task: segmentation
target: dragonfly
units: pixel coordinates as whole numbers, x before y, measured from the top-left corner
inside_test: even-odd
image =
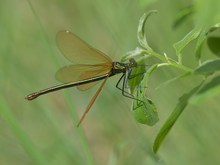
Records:
[[[134,96],[127,91],[125,89],[128,84],[128,80],[132,77],[131,75],[132,69],[138,66],[134,58],[129,59],[129,63],[116,62],[112,61],[112,59],[108,56],[102,52],[92,47],[70,31],[61,31],[57,33],[57,44],[60,51],[72,64],[61,68],[56,72],[55,76],[58,81],[62,82],[62,84],[50,87],[30,94],[25,97],[28,100],[32,100],[42,95],[59,90],[72,87],[76,87],[80,90],[84,91],[96,85],[99,81],[103,80],[103,81],[95,94],[90,101],[86,108],[77,125],[78,127],[94,103],[97,97],[100,93],[108,78],[118,74],[123,73],[116,85],[117,88],[122,91],[122,95],[129,98],[135,99],[137,100]],[[122,82],[122,87],[119,87],[120,82]]]

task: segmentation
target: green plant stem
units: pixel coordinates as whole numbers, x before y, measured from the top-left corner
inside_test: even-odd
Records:
[[[142,53],[145,53],[153,56],[164,62],[164,63],[168,65],[179,69],[187,72],[191,72],[194,70],[190,68],[176,62],[174,62],[171,60],[169,60],[164,56],[151,50],[142,50]],[[147,57],[148,59],[148,56]]]

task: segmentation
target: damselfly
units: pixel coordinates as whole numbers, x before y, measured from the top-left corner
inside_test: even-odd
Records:
[[[78,124],[79,125],[83,120],[85,116],[90,109],[106,82],[108,78],[117,74],[122,73],[121,77],[116,85],[116,87],[122,91],[122,95],[131,98],[135,99],[134,96],[125,90],[128,80],[131,76],[132,68],[137,67],[136,61],[132,57],[129,61],[129,63],[113,62],[108,56],[96,49],[92,47],[78,37],[72,33],[68,31],[60,31],[57,35],[57,43],[59,48],[61,52],[67,59],[73,63],[72,65],[66,66],[58,70],[55,76],[57,80],[63,83],[63,84],[44,89],[37,92],[32,93],[26,96],[26,99],[32,100],[38,97],[47,93],[56,91],[62,89],[76,86],[80,90],[86,90],[97,84],[100,80],[104,80],[99,88],[95,94],[90,101]],[[123,81],[122,88],[118,87],[121,81]]]

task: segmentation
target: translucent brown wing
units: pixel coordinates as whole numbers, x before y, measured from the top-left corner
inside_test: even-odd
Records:
[[[72,65],[66,66],[60,69],[56,72],[55,76],[57,80],[63,83],[77,82],[78,81],[84,80],[106,74],[110,72],[112,67],[112,64],[106,63],[107,64],[91,65]],[[78,89],[83,90],[85,90],[95,85],[98,82],[93,82],[84,85],[78,86]]]
[[[82,80],[87,79],[93,77],[100,76],[98,75],[103,75],[110,72],[111,71],[107,69],[107,66],[104,66],[106,67],[102,67],[104,68],[96,71],[88,71],[81,75],[80,78],[80,79],[84,79]],[[86,90],[92,87],[98,83],[99,83],[99,81],[95,81],[97,82],[94,82],[78,86],[76,87],[80,90]]]
[[[72,33],[68,31],[61,31],[57,33],[57,44],[60,50],[66,58],[75,64],[91,64],[108,63],[112,63],[112,60],[106,55],[100,51],[92,47],[88,44]]]

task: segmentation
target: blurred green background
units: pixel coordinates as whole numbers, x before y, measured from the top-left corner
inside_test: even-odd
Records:
[[[146,25],[147,39],[155,51],[162,53],[166,52],[168,56],[175,58],[174,51],[172,44],[178,41],[197,24],[206,23],[217,23],[216,16],[220,7],[218,0],[198,1],[197,9],[196,13],[175,30],[171,28],[176,15],[182,8],[196,3],[197,1],[185,0],[176,1],[172,0],[113,0],[109,1],[97,0],[90,1],[86,0],[56,0],[52,1],[46,0],[31,1],[25,0],[0,0],[0,92],[0,165],[48,164],[52,165],[71,164],[125,165],[172,164],[220,164],[219,152],[220,127],[219,120],[220,116],[219,107],[219,96],[212,98],[198,105],[190,105],[181,116],[165,140],[157,155],[152,154],[152,146],[155,136],[174,107],[178,100],[177,98],[198,84],[198,80],[189,78],[180,80],[165,87],[155,90],[158,85],[178,74],[175,70],[164,68],[159,70],[151,77],[149,95],[156,104],[158,108],[160,120],[155,126],[151,127],[139,124],[134,119],[130,111],[131,101],[121,95],[120,91],[114,88],[119,76],[111,77],[81,126],[77,129],[78,116],[82,114],[88,102],[99,86],[84,92],[70,89],[49,94],[30,102],[24,99],[27,94],[51,86],[58,84],[54,77],[56,70],[69,63],[61,54],[57,48],[55,39],[57,31],[68,30],[76,34],[96,48],[106,53],[114,60],[120,60],[122,55],[138,46],[136,34],[139,19],[143,13],[153,9],[158,10],[158,14],[151,16]],[[188,66],[194,68],[196,64],[193,54],[193,43],[184,50],[184,63]],[[204,47],[203,59],[215,57]]]

